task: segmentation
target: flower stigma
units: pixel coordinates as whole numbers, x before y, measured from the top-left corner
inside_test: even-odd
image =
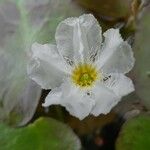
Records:
[[[97,79],[100,79],[100,74],[96,68],[96,67],[91,64],[80,64],[76,66],[75,67],[72,72],[72,76],[71,76],[73,83],[82,88],[86,88],[90,87],[94,84]]]

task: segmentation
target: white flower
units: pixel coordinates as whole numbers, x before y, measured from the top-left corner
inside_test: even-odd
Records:
[[[135,90],[132,81],[127,77],[124,74],[130,71],[134,65],[134,59],[132,50],[130,46],[127,42],[122,39],[118,29],[111,29],[107,30],[104,34],[105,39],[102,45],[102,39],[101,28],[98,23],[94,16],[90,14],[80,16],[79,18],[69,18],[63,21],[58,25],[55,36],[57,45],[47,44],[43,45],[36,43],[33,44],[32,49],[32,53],[31,60],[28,67],[28,73],[31,79],[38,83],[44,89],[52,89],[46,98],[43,106],[47,107],[51,105],[59,104],[65,107],[69,111],[71,115],[78,117],[80,119],[84,118],[90,114],[97,116],[100,114],[106,114],[120,101],[122,97]]]

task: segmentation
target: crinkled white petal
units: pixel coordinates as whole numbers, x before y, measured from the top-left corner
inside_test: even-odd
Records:
[[[108,29],[104,34],[105,39],[102,50],[101,54],[97,62],[97,66],[100,68],[102,72],[107,73],[126,73],[130,71],[133,68],[135,60],[133,54],[132,50],[129,44],[122,39],[118,29]]]
[[[62,87],[52,90],[46,98],[44,103],[43,106],[47,107],[47,106],[55,104],[59,104],[65,107],[70,114],[80,119],[81,120],[88,116],[91,111],[92,107],[96,104],[95,103],[85,92],[78,88],[73,85],[70,84],[72,83],[68,80],[64,80],[66,81],[60,86]]]
[[[85,14],[77,18],[78,17],[70,18],[69,18],[63,21],[58,25],[55,36],[59,52],[65,57],[66,57],[73,61],[78,61],[76,62],[82,61],[88,59],[97,52],[100,48],[102,39],[101,32],[101,28],[98,23],[98,22],[93,15],[89,14]]]
[[[55,45],[49,45],[47,44],[43,45],[36,43],[35,42],[32,46],[32,52],[29,64],[27,70],[28,73],[30,78],[36,82],[44,89],[49,89],[54,88],[58,86],[60,86],[65,75],[69,73],[69,70],[68,70],[66,65],[62,58],[58,55],[57,49]]]
[[[42,105],[43,107],[47,107],[51,105],[56,105],[61,103],[62,91],[60,87],[56,88],[55,88],[50,91],[46,98],[44,103]]]
[[[81,120],[85,118],[87,116],[88,116],[91,111],[92,107],[95,105],[95,101],[92,100],[94,99],[92,99],[87,95],[86,91],[83,91],[80,89],[71,84],[71,82],[69,82],[69,80],[62,86],[64,91],[63,93],[64,95],[63,94],[64,100],[64,105],[66,108],[70,113],[72,115],[77,117]]]
[[[106,81],[104,83],[106,87],[107,85],[107,87],[115,92],[115,94],[121,97],[126,95],[134,91],[134,86],[132,80],[126,76],[122,74],[113,73],[112,75],[111,73],[111,78],[110,78]]]
[[[92,110],[91,113],[92,114],[95,116],[97,116],[101,114],[105,114],[109,113],[112,108],[120,101],[120,97],[117,96],[113,91],[106,87],[102,84],[98,83],[100,84],[98,84],[93,88],[93,92],[95,96],[94,98],[95,100],[95,105]]]

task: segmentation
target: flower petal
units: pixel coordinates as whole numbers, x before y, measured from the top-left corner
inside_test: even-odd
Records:
[[[98,22],[93,15],[89,14],[85,14],[87,15],[83,15],[78,18],[69,18],[61,22],[57,28],[55,37],[56,39],[57,44],[59,52],[65,57],[69,58],[70,60],[80,62],[78,61],[83,61],[86,59],[88,59],[97,52],[98,49],[100,49],[102,39],[101,34],[101,28],[98,23]]]
[[[51,105],[61,104],[59,103],[61,103],[62,91],[60,87],[57,88],[57,87],[53,89],[52,89],[47,96],[44,103],[42,105],[43,107],[47,107]]]
[[[32,50],[31,59],[28,66],[27,71],[29,75],[29,77],[40,85],[44,89],[49,89],[57,87],[55,86],[60,86],[64,77],[68,72],[69,74],[69,70],[67,70],[67,67],[65,63],[62,58],[58,55],[57,49],[55,45],[49,45],[47,44],[43,45],[36,43],[35,42],[32,46]]]
[[[135,60],[133,56],[133,53],[131,48],[129,44],[122,39],[118,29],[109,29],[104,33],[105,41],[102,50],[101,54],[99,57],[97,64],[101,70],[102,72],[107,73],[126,73],[130,71],[133,68]]]
[[[69,80],[65,80],[65,81],[61,86],[60,88],[55,89],[50,92],[46,99],[44,104],[42,105],[46,107],[53,104],[59,104],[63,106],[68,110],[70,114],[80,119],[81,120],[88,116],[92,108],[95,103],[94,102],[85,92],[81,91],[81,89],[77,88],[72,85],[71,84]]]
[[[121,97],[126,95],[134,91],[134,86],[131,79],[122,74],[113,73],[112,75],[111,73],[111,78],[110,78],[106,81],[104,83],[106,87],[107,85],[107,87],[115,92],[115,94]]]
[[[119,97],[116,95],[115,94],[113,91],[106,87],[102,84],[98,83],[100,84],[97,84],[93,90],[93,92],[95,96],[95,105],[92,110],[91,113],[92,114],[95,116],[98,116],[100,114],[105,114],[109,113],[112,108],[120,101],[120,97]]]
[[[86,91],[82,91],[82,90],[70,84],[72,83],[68,81],[69,82],[65,82],[67,83],[63,85],[64,93],[63,93],[64,98],[64,102],[63,103],[65,104],[63,104],[70,113],[72,115],[77,117],[81,120],[85,118],[87,116],[88,116],[91,111],[92,107],[96,104],[95,103],[93,99],[91,99],[91,97],[87,95]]]

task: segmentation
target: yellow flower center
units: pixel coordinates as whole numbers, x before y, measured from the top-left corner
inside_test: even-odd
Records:
[[[72,72],[72,76],[71,76],[73,83],[74,83],[79,86],[83,88],[86,87],[91,87],[96,80],[99,79],[100,75],[101,74],[97,71],[96,67],[90,64],[80,64],[74,68]]]

